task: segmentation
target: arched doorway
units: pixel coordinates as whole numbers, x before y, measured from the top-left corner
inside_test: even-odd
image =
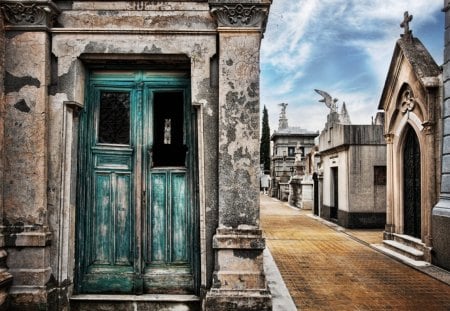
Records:
[[[404,234],[419,238],[421,237],[421,177],[420,148],[417,136],[412,128],[408,125],[404,146],[403,157],[403,195],[404,227]]]

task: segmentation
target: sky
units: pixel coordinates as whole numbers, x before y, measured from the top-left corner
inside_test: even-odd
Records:
[[[323,103],[317,102],[322,98],[313,89],[325,90],[334,98],[338,98],[338,110],[345,101],[352,124],[371,124],[371,116],[375,116],[396,42],[404,31],[400,26],[406,10],[413,16],[410,26],[413,36],[419,38],[433,57],[438,65],[442,65],[444,40],[443,0],[273,0],[266,31],[261,45],[261,107],[267,106],[271,133],[278,128],[278,120],[281,109],[278,105],[283,102],[288,104],[286,111],[290,126],[297,126],[314,131],[323,129],[329,109]]]

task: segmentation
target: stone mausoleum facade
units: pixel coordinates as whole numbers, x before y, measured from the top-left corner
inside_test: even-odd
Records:
[[[300,153],[304,157],[314,146],[314,139],[318,136],[318,132],[310,131],[297,126],[288,126],[288,120],[286,112],[287,103],[280,104],[282,108],[279,118],[279,125],[277,130],[275,130],[271,136],[272,145],[271,168],[271,176],[272,180],[271,184],[270,195],[284,201],[288,201],[290,189],[289,182],[296,173],[295,170],[295,163],[296,153]]]
[[[342,115],[332,109],[327,117],[327,122],[319,137],[318,150],[320,154],[320,168],[323,179],[321,186],[321,198],[317,198],[320,202],[320,208],[319,213],[320,217],[333,221],[346,228],[384,228],[386,213],[386,147],[383,135],[383,126],[379,121],[369,125],[352,125],[342,119]],[[378,116],[377,120],[382,120],[382,116]]]
[[[6,310],[271,310],[271,300],[263,270],[263,251],[265,244],[259,225],[259,51],[271,0],[76,1],[9,0],[1,1],[0,46],[0,151],[0,227],[0,301]]]
[[[384,110],[386,118],[384,133],[387,145],[387,178],[386,221],[384,246],[417,260],[432,261],[433,242],[439,243],[438,239],[433,239],[432,226],[432,209],[438,201],[440,190],[440,179],[442,135],[442,77],[441,70],[419,39],[414,37],[409,27],[405,27],[405,32],[396,43],[386,81],[378,108]],[[406,25],[412,20],[412,16],[405,14]]]

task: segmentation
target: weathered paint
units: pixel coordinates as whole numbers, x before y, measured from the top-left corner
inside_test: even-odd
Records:
[[[164,77],[147,72],[136,71],[118,72],[104,74],[91,73],[86,110],[80,152],[87,155],[85,163],[80,168],[80,196],[84,196],[79,215],[79,248],[80,268],[77,288],[79,292],[94,293],[106,292],[123,293],[137,293],[146,292],[157,293],[170,292],[179,293],[196,292],[194,277],[197,268],[194,263],[192,246],[196,243],[190,188],[186,185],[193,180],[193,152],[184,166],[170,167],[162,166],[154,167],[153,154],[156,150],[153,123],[154,118],[153,101],[157,92],[183,92],[184,96],[179,104],[185,106],[184,127],[190,124],[191,118],[190,106],[188,102],[187,80],[178,75]],[[128,92],[130,100],[130,138],[128,144],[99,143],[100,95],[102,91],[121,93]],[[188,149],[194,149],[190,132],[184,128],[184,143]],[[140,240],[144,247],[140,248]],[[140,226],[142,220],[144,225]]]

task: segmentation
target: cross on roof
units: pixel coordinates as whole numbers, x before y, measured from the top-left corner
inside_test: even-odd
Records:
[[[413,17],[413,15],[409,15],[408,11],[405,11],[404,15],[404,19],[402,23],[401,22],[400,27],[404,28],[405,30],[404,34],[403,34],[400,36],[406,39],[411,39],[412,37],[412,32],[409,27],[409,23],[412,21]]]

